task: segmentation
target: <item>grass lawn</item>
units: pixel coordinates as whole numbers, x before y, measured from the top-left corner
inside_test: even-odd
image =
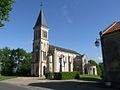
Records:
[[[0,76],[0,81],[8,79],[16,78],[16,76]]]
[[[99,76],[93,75],[87,75],[83,74],[85,75],[80,75],[80,79],[82,80],[93,81],[101,81],[103,79]]]

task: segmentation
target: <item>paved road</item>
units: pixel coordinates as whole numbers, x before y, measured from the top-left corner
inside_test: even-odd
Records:
[[[25,88],[13,85],[4,83],[0,83],[0,90],[31,90],[26,88]]]
[[[100,84],[101,83],[91,82],[83,82],[69,81],[65,81],[61,82],[61,81],[56,82],[55,80],[55,82],[53,81],[49,82],[46,82],[32,83],[27,86],[38,87],[38,90],[43,90],[43,89],[40,89],[41,87],[44,88],[44,89],[44,90],[48,89],[46,90],[117,90],[119,89],[105,87]]]
[[[120,90],[120,89],[111,88],[107,88],[102,85],[99,83],[90,81],[76,80],[40,80],[39,78],[29,77],[20,77],[16,78],[3,81],[0,82],[0,90]],[[14,86],[15,85],[17,86]]]
[[[53,81],[51,82],[46,82],[36,83],[32,83],[27,86],[22,87],[24,86],[18,86],[10,84],[4,83],[0,83],[0,90],[116,90],[118,89],[114,89],[102,87],[98,84],[97,83],[83,82],[85,83],[81,82],[76,82],[72,81],[60,82]]]

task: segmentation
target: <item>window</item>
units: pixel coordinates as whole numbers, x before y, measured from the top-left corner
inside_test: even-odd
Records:
[[[39,60],[39,52],[36,52],[36,60],[34,61],[38,62]]]
[[[46,52],[43,52],[43,60],[46,60]]]
[[[47,32],[45,31],[43,31],[42,36],[45,38],[47,38]]]
[[[39,39],[40,37],[40,31],[36,31],[35,34],[35,39]]]
[[[70,56],[68,56],[68,61],[69,73],[71,70],[71,63]]]

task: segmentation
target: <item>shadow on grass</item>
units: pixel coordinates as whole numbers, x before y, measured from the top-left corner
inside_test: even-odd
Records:
[[[101,83],[95,82],[83,82],[79,80],[77,81],[62,81],[58,80],[60,81],[52,80],[48,82],[33,83],[29,84],[29,86],[41,87],[44,88],[56,90],[118,90],[116,89],[112,89],[104,87],[103,87]]]

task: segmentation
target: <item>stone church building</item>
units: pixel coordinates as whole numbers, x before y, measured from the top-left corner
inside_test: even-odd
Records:
[[[102,49],[103,58],[104,68],[104,76],[105,74],[104,79],[105,85],[109,86],[118,87],[120,88],[120,22],[115,22],[113,23],[103,31],[100,32],[101,41]]]
[[[41,9],[38,18],[34,27],[34,35],[33,46],[32,59],[31,71],[31,75],[42,77],[44,77],[45,73],[52,72],[65,72],[80,71],[80,73],[84,74],[84,73],[88,74],[92,74],[97,75],[96,68],[97,67],[93,67],[89,65],[88,65],[85,70],[85,65],[89,64],[88,63],[86,55],[82,55],[75,51],[52,45],[49,44],[49,40],[48,36],[49,34],[49,30],[44,14],[43,9]],[[92,73],[88,71],[90,71],[91,69]],[[94,70],[92,69],[94,68]]]

